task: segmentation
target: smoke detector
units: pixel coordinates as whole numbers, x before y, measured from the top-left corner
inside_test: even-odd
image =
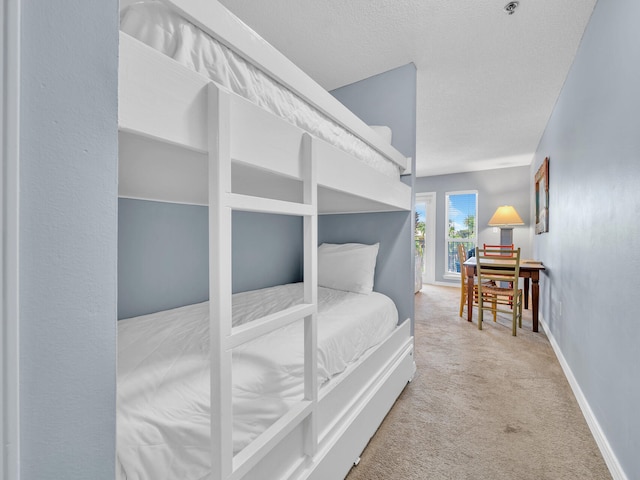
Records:
[[[518,6],[519,6],[519,2],[517,1],[511,1],[505,5],[504,9],[503,9],[508,15],[512,15],[515,11]]]

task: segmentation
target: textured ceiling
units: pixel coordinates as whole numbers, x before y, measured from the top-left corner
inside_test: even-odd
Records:
[[[520,0],[520,6],[512,16],[503,11],[506,0],[219,0],[230,10],[328,90],[334,89],[411,62],[417,66],[417,174],[421,176],[470,171],[530,164],[531,160],[569,69],[596,0]]]

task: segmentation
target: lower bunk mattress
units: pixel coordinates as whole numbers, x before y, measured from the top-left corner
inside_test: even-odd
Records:
[[[124,479],[206,479],[210,473],[210,410],[209,303],[197,304],[118,321],[117,452],[119,476]],[[284,414],[295,403],[304,397],[304,321],[298,321],[234,349],[232,354],[233,434],[233,449],[236,454]],[[366,352],[389,336],[398,323],[398,313],[393,301],[380,293],[360,294],[318,287],[318,383],[320,390]],[[303,302],[303,283],[296,283],[233,295],[233,325],[237,326]]]

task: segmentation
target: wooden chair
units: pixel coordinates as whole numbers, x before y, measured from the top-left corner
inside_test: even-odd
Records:
[[[468,287],[467,280],[467,276],[465,270],[464,263],[467,259],[467,254],[463,244],[458,244],[458,257],[460,266],[461,286],[461,292],[459,312],[459,316],[462,317],[463,315],[463,309],[467,302],[467,291]],[[474,284],[474,292],[473,305],[477,305],[478,291],[477,285]],[[488,282],[488,285],[496,285],[492,282]],[[494,312],[494,322],[496,319],[496,315]]]
[[[462,317],[463,315],[463,308],[467,300],[467,277],[463,263],[467,260],[466,256],[466,252],[463,244],[458,244],[458,258],[460,266],[461,288],[461,294],[459,312],[459,316]]]
[[[494,320],[497,312],[508,313],[512,314],[512,334],[516,336],[517,324],[522,327],[522,309],[523,295],[522,290],[518,288],[518,281],[520,265],[520,248],[513,250],[484,248],[478,250],[476,257],[476,268],[478,279],[478,328],[482,330],[483,314],[484,310],[491,310],[494,315]],[[509,282],[511,286],[507,288],[499,287],[497,282]],[[493,281],[495,285],[486,285],[487,281]],[[500,255],[501,251],[507,255]]]
[[[488,256],[512,256],[508,253],[514,251],[514,245],[513,243],[509,245],[493,245],[483,244],[483,247],[486,251],[487,249],[491,252]],[[495,250],[499,250],[499,252],[495,252]]]
[[[514,245],[513,243],[509,245],[493,245],[483,244],[483,248],[488,252],[486,256],[501,257],[505,257],[514,256],[509,252],[514,252]],[[511,282],[509,282],[509,287],[513,286]],[[496,321],[496,316],[494,312],[494,321]],[[506,279],[502,281],[507,281]]]

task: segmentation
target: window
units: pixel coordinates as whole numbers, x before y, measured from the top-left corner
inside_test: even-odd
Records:
[[[462,192],[450,192],[446,193],[446,216],[445,239],[445,278],[448,276],[454,276],[457,278],[461,268],[457,252],[458,245],[462,243],[467,251],[469,257],[474,256],[477,242],[476,220],[477,216],[477,191],[466,191]]]

